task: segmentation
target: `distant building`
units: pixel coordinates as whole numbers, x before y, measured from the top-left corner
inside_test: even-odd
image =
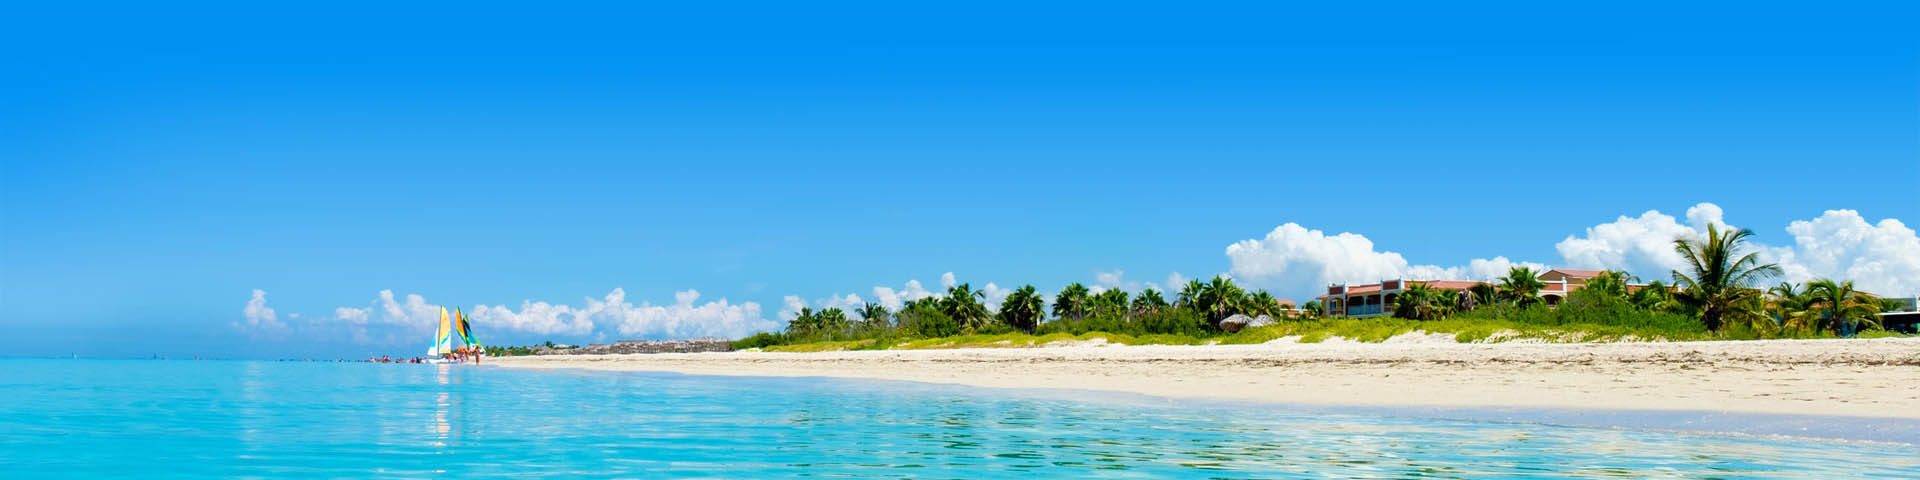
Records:
[[[1458,291],[1464,293],[1475,286],[1486,282],[1445,280],[1414,280],[1394,279],[1372,284],[1355,285],[1337,284],[1329,286],[1327,294],[1318,297],[1327,316],[1369,317],[1393,315],[1393,305],[1402,291],[1413,285],[1423,285],[1430,289]],[[1571,291],[1584,288],[1589,280],[1605,272],[1601,270],[1551,269],[1536,277],[1545,284],[1538,294],[1548,306],[1558,306]]]
[[[1879,314],[1881,326],[1888,330],[1909,334],[1920,333],[1920,310],[1920,297],[1895,297],[1890,299],[1900,305],[1893,310]]]

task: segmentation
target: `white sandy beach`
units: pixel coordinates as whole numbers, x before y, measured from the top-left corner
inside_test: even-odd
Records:
[[[661,371],[711,375],[808,376],[898,380],[1010,388],[1052,388],[1120,391],[1167,397],[1330,405],[1433,407],[1528,407],[1685,410],[1920,419],[1920,339],[1790,340],[1723,342],[1544,344],[1458,344],[1447,338],[1407,335],[1377,344],[1344,342],[1201,346],[1138,346],[1084,345],[1023,348],[793,353],[748,352],[632,355],[572,355],[501,358],[488,363],[517,368],[576,368],[606,370]]]

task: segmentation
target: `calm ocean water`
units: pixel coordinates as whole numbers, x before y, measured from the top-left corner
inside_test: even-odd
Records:
[[[1453,477],[1913,478],[1920,475],[1920,456],[1913,445],[1738,437],[1544,425],[1308,412],[1272,407],[1179,404],[1166,400],[819,379],[736,378],[634,373],[544,372],[481,367],[267,362],[0,359],[0,478],[223,478],[724,477],[1106,478]]]

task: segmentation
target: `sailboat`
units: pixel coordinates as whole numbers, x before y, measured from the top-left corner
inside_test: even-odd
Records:
[[[457,307],[455,311],[455,316],[460,334],[468,348],[474,351],[484,352],[483,346],[472,333],[471,325]]]
[[[440,312],[440,322],[434,338],[434,342],[427,351],[427,356],[437,358],[460,349],[479,350],[483,348],[479,341],[472,339],[471,326],[464,315],[456,308],[455,312],[451,317],[443,306]]]

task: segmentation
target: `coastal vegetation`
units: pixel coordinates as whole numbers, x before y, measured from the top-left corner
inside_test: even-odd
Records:
[[[1190,281],[1170,295],[1150,288],[1133,294],[1117,289],[1096,290],[1078,283],[1065,286],[1048,301],[1031,284],[1020,287],[1007,296],[996,311],[987,307],[985,294],[964,283],[951,286],[942,294],[906,302],[897,312],[871,302],[860,307],[855,320],[838,308],[803,308],[784,331],[760,333],[734,342],[734,348],[788,351],[914,348],[1017,347],[1080,342],[1186,345],[1259,343],[1288,338],[1307,343],[1331,340],[1376,342],[1411,333],[1446,335],[1459,342],[1545,341],[1550,342],[1719,340],[1897,335],[1878,329],[1877,314],[1892,305],[1857,290],[1850,281],[1816,280],[1803,286],[1785,283],[1763,289],[1758,284],[1781,273],[1779,266],[1763,263],[1744,246],[1752,231],[1710,227],[1704,239],[1676,238],[1672,248],[1686,260],[1685,270],[1671,271],[1672,285],[1655,280],[1641,285],[1627,272],[1605,271],[1551,306],[1539,294],[1546,285],[1530,267],[1513,267],[1505,277],[1459,290],[1410,283],[1393,300],[1391,317],[1353,318],[1326,315],[1322,304],[1286,305],[1264,290],[1249,291],[1227,276]],[[1226,322],[1237,316],[1273,319],[1242,330]]]

